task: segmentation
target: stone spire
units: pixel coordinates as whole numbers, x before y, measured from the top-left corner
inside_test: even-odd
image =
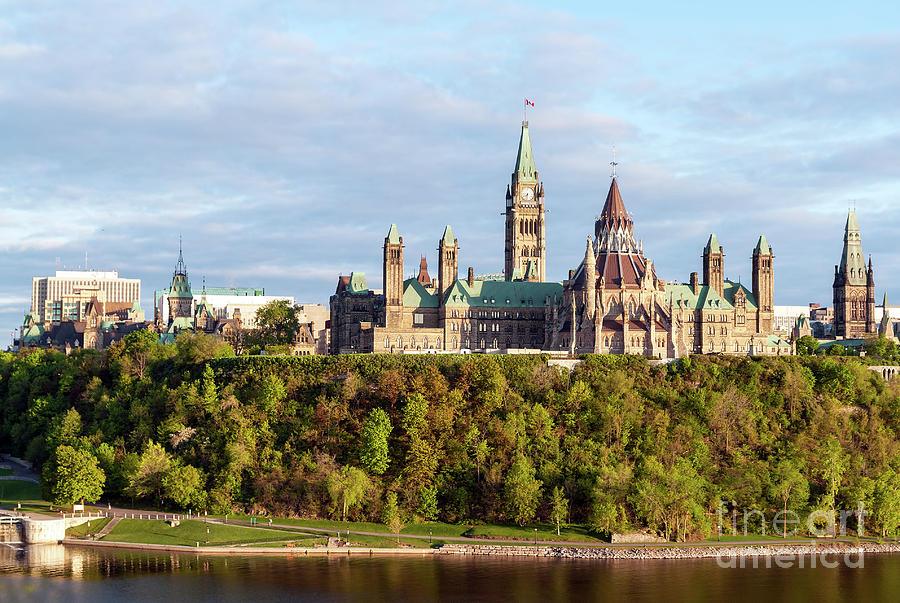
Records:
[[[846,284],[853,285],[866,285],[867,277],[866,265],[862,254],[859,224],[854,210],[849,210],[845,228],[843,250],[839,270]]]

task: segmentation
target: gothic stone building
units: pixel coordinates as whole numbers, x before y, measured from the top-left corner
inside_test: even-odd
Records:
[[[867,270],[861,247],[860,229],[855,211],[850,210],[846,221],[842,256],[840,265],[836,265],[833,284],[834,325],[833,334],[838,338],[857,338],[876,335],[874,275],[870,257]]]
[[[753,290],[724,278],[724,250],[713,233],[703,251],[703,282],[693,272],[689,284],[669,283],[657,277],[653,265],[634,236],[634,223],[623,202],[614,174],[604,206],[595,224],[594,239],[588,238],[584,259],[565,282],[563,295],[552,308],[552,322],[547,349],[582,353],[586,352],[641,355],[652,358],[673,358],[695,353],[790,354],[790,344],[773,334],[774,256],[764,236],[760,237],[752,256]]]
[[[589,352],[643,355],[652,358],[672,358],[694,353],[789,354],[791,345],[773,334],[774,256],[764,236],[760,237],[752,256],[753,290],[724,278],[724,250],[712,234],[703,253],[703,284],[694,272],[688,284],[669,283],[657,277],[652,263],[635,239],[633,219],[626,210],[614,175],[593,237],[588,237],[584,259],[564,283],[546,282],[546,232],[544,188],[536,170],[527,122],[523,121],[515,167],[506,193],[504,274],[494,278],[475,278],[470,267],[467,279],[458,279],[458,243],[448,225],[438,243],[438,277],[430,277],[423,257],[416,277],[404,278],[403,241],[395,225],[391,225],[383,247],[383,292],[370,290],[362,273],[341,276],[331,302],[331,353],[434,351],[511,351],[529,349],[575,353]]]

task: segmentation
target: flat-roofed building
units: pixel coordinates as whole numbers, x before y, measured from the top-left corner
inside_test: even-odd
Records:
[[[120,278],[117,271],[56,271],[55,276],[33,277],[31,312],[41,324],[59,323],[64,320],[83,321],[86,310],[92,299],[102,304],[106,312],[124,310],[139,304],[141,283],[140,279]]]

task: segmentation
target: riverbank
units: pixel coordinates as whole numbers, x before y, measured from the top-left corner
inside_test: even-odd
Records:
[[[659,547],[634,546],[600,547],[490,545],[462,544],[442,544],[433,548],[317,547],[310,548],[211,546],[160,545],[122,542],[92,541],[66,539],[59,542],[68,546],[174,552],[198,554],[232,555],[341,556],[403,555],[444,555],[586,559],[630,560],[726,558],[817,555],[878,554],[900,553],[900,542],[855,542],[835,541],[827,542],[811,541],[807,544],[781,544],[673,546]]]

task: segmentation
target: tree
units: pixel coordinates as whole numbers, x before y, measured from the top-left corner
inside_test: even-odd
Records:
[[[849,457],[843,451],[840,442],[834,435],[828,437],[822,449],[822,461],[821,476],[825,480],[826,490],[825,502],[830,510],[834,511],[836,507],[836,500],[838,491],[841,484],[843,475],[846,470],[848,465]]]
[[[560,534],[560,525],[567,516],[569,501],[563,495],[562,489],[558,486],[553,489],[551,501],[551,518],[556,524],[558,537]]]
[[[418,499],[416,509],[417,513],[422,516],[425,520],[433,520],[437,518],[439,511],[437,497],[437,488],[434,484],[423,486],[418,493]]]
[[[871,505],[870,516],[875,521],[875,525],[880,529],[882,537],[889,535],[896,535],[900,526],[900,473],[892,467],[888,467],[875,478]]]
[[[259,308],[256,313],[256,328],[249,339],[256,345],[264,347],[276,345],[292,345],[299,329],[299,310],[293,306],[288,300],[274,300]]]
[[[146,445],[138,460],[133,473],[129,476],[127,493],[135,497],[142,498],[154,493],[158,502],[162,499],[163,487],[163,481],[172,464],[172,460],[162,446],[150,440]]]
[[[818,349],[819,345],[819,341],[814,337],[810,335],[805,335],[797,339],[796,344],[796,354],[802,356],[807,356],[814,355]]]
[[[348,511],[354,508],[362,503],[366,494],[371,488],[371,483],[364,471],[355,467],[346,466],[338,471],[333,472],[326,478],[326,487],[332,502],[336,507],[340,506],[342,510],[342,521],[346,520]]]
[[[805,503],[809,496],[809,483],[794,463],[789,460],[782,460],[776,467],[774,473],[774,479],[769,491],[772,497],[779,500],[783,503],[783,538],[786,538],[788,503],[792,502],[796,505]]]
[[[520,526],[533,519],[539,502],[542,486],[542,481],[535,479],[535,470],[530,460],[520,453],[507,473],[503,490],[508,512]]]
[[[204,481],[202,471],[190,465],[184,465],[173,462],[162,478],[161,483],[165,497],[173,502],[180,508],[201,507],[205,498],[203,489]]]
[[[397,493],[390,491],[385,495],[385,503],[382,509],[381,520],[397,538],[397,542],[399,545],[399,533],[403,530],[404,524],[401,518],[400,511],[397,501]]]
[[[76,449],[67,445],[57,447],[50,461],[45,465],[42,476],[47,495],[50,501],[58,505],[71,504],[77,501],[95,502],[102,496],[106,478],[95,457],[88,452]]]
[[[386,471],[390,463],[390,452],[388,442],[392,427],[388,414],[382,408],[375,408],[370,412],[361,429],[361,437],[360,458],[363,465],[371,474],[380,475]]]
[[[403,409],[402,420],[402,426],[406,430],[410,437],[415,437],[428,426],[426,421],[429,405],[427,399],[422,395],[417,393],[408,397],[406,404]]]

